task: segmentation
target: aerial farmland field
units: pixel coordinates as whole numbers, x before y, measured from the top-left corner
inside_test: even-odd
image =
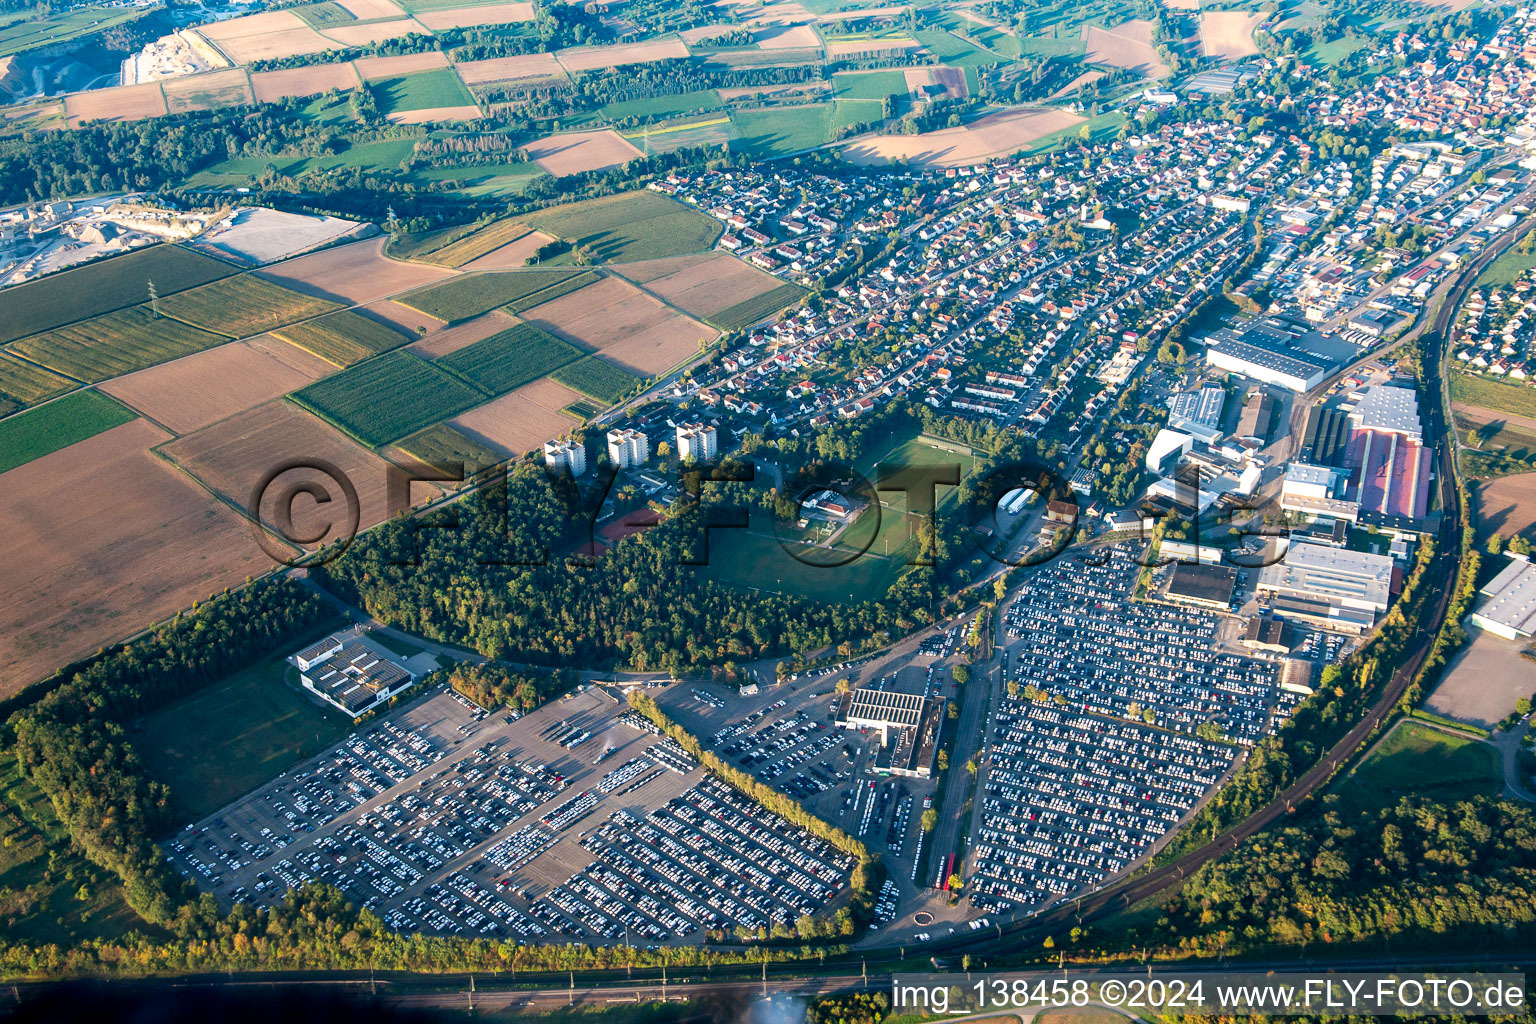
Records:
[[[105,382],[99,388],[177,434],[187,433],[297,389],[336,370],[332,364],[270,335],[206,350]]]
[[[739,330],[750,326],[780,310],[799,301],[805,294],[805,290],[797,285],[785,283],[771,290],[726,307],[705,317],[708,322],[725,330]]]
[[[529,384],[474,408],[449,421],[449,426],[479,443],[492,447],[506,455],[519,456],[537,448],[545,442],[569,432],[577,424],[560,410],[583,399],[579,394],[549,377]]]
[[[54,372],[17,358],[0,350],[0,401],[18,407],[31,405],[67,391],[76,386],[76,382]],[[14,410],[6,408],[0,415]]]
[[[446,323],[451,323],[477,316],[496,308],[537,293],[546,288],[579,275],[580,271],[572,269],[553,269],[479,274],[462,276],[400,296],[395,301]]]
[[[245,274],[179,293],[159,302],[163,314],[232,338],[247,337],[337,309],[340,304],[283,287],[252,274]]]
[[[452,276],[447,269],[387,258],[384,254],[387,235],[361,241],[343,244],[269,265],[256,272],[260,277],[313,296],[352,303],[366,303]]]
[[[524,319],[560,336],[593,350],[636,373],[646,377],[657,375],[699,352],[701,343],[714,340],[719,333],[698,321],[681,314],[627,282],[610,276],[582,289],[526,311]]]
[[[79,320],[147,301],[150,281],[161,297],[238,273],[236,267],[217,259],[171,244],[161,244],[92,263],[0,291],[6,314],[0,321],[0,344]]]
[[[723,231],[722,225],[713,218],[655,192],[641,190],[533,211],[523,218],[528,223],[557,237],[573,239],[600,259],[611,262],[621,262],[704,251],[712,247]]]
[[[227,506],[148,450],[170,436],[138,417],[0,475],[0,537],[29,557],[0,560],[0,655],[0,692],[11,694],[73,660],[139,631],[272,565],[250,535],[251,527]]]
[[[402,452],[429,466],[444,467],[458,462],[464,466],[466,475],[471,475],[477,470],[503,463],[506,459],[502,454],[444,423],[435,425],[401,440],[396,447]]]
[[[437,362],[492,396],[507,392],[546,375],[581,358],[582,350],[531,324],[518,323],[507,329],[440,358]]]
[[[453,416],[483,401],[486,396],[432,363],[408,352],[395,350],[305,387],[291,395],[292,399],[370,446],[380,446]]]
[[[378,79],[369,81],[379,108],[384,115],[434,108],[474,106],[475,100],[451,68],[440,68]]]
[[[805,291],[728,254],[715,252],[620,265],[616,271],[683,311],[727,329],[745,326],[734,322],[751,308],[765,307],[764,316],[797,300]],[[768,293],[777,293],[770,301]]]
[[[23,414],[0,420],[0,474],[133,419],[135,414],[104,395],[92,390],[82,390]]]
[[[272,334],[338,367],[347,367],[362,360],[405,344],[409,339],[392,328],[349,310],[341,311],[273,330]]]
[[[617,403],[642,380],[640,376],[607,361],[598,356],[589,356],[564,366],[550,374],[552,379],[576,391],[609,405]]]
[[[448,241],[444,246],[413,257],[418,260],[447,268],[458,268],[499,248],[531,233],[532,229],[516,220],[509,219],[494,222],[468,234]]]
[[[225,343],[229,338],[165,316],[156,317],[146,304],[109,313],[14,342],[8,350],[83,382],[96,382]],[[169,300],[162,299],[162,309]]]

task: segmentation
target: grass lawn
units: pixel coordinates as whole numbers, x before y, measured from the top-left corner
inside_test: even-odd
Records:
[[[1454,800],[1481,794],[1496,794],[1502,790],[1502,770],[1497,749],[1473,737],[1454,735],[1416,720],[1401,720],[1378,746],[1337,786],[1340,793],[1362,805],[1381,806],[1395,802],[1398,796],[1410,793],[1428,793],[1440,800]]]
[[[833,93],[835,98],[841,100],[881,100],[888,95],[905,95],[909,92],[903,72],[895,70],[865,72],[843,72],[833,76]]]
[[[832,125],[834,129],[869,123],[878,125],[882,122],[883,104],[878,100],[839,100],[834,102],[834,111]]]
[[[781,155],[811,149],[831,140],[832,107],[829,103],[808,106],[772,108],[733,112],[732,119],[738,137],[732,144],[732,149],[739,149],[757,157]]]
[[[430,466],[443,467],[453,463],[461,464],[466,474],[472,474],[480,469],[505,463],[506,459],[497,452],[445,424],[437,424],[399,442],[399,448]]]
[[[915,37],[944,64],[954,67],[965,67],[998,64],[1005,60],[997,54],[979,48],[946,31],[938,30],[926,30],[914,33]]]
[[[342,168],[347,169],[357,168],[370,173],[400,173],[400,165],[414,150],[414,140],[389,140],[352,146],[340,152],[319,157],[241,157],[214,164],[190,178],[186,184],[196,187],[239,185],[260,177],[270,168],[279,175],[297,178],[309,174]]]
[[[753,530],[719,529],[709,531],[708,564],[695,569],[701,578],[735,588],[773,591],[817,600],[852,601],[881,598],[906,568],[905,538],[895,516],[882,517],[880,535],[868,553],[842,566],[810,566],[792,556],[781,546],[763,516],[756,515]],[[892,553],[888,558],[882,555],[887,535],[899,536],[890,542]]]
[[[1114,138],[1128,119],[1124,112],[1119,110],[1113,110],[1092,118],[1086,122],[1094,142],[1103,142]],[[1037,154],[1053,149],[1066,142],[1080,138],[1082,124],[1043,136],[1032,143],[1025,149],[1026,154]]]
[[[718,220],[653,191],[640,190],[532,211],[520,219],[557,237],[572,239],[603,261],[624,262],[705,251],[711,248],[724,229]]]
[[[658,119],[699,112],[720,109],[724,104],[717,91],[712,90],[699,91],[608,103],[599,109],[598,113],[605,119],[616,120],[627,118]]]
[[[1370,45],[1368,40],[1356,37],[1348,36],[1319,45],[1315,44],[1306,51],[1304,58],[1308,63],[1320,63],[1330,67],[1338,65],[1355,52]]]
[[[1493,261],[1477,279],[1474,286],[1510,286],[1522,273],[1536,267],[1536,252],[1523,253],[1511,248]]]
[[[352,722],[342,713],[320,706],[302,690],[297,670],[283,662],[284,652],[269,657],[134,724],[130,740],[153,775],[170,786],[177,810],[189,821],[226,804],[335,741],[349,730]],[[316,631],[316,640],[327,631]]]
[[[0,919],[10,942],[35,946],[56,943],[68,947],[90,939],[116,939],[134,929],[161,938],[160,930],[144,922],[127,905],[114,874],[91,864],[75,852],[47,797],[22,775],[11,752],[0,754],[0,905]]]
[[[0,421],[0,474],[136,418],[134,413],[97,391],[85,390],[66,396],[32,411]]]
[[[380,112],[386,115],[401,112],[443,107],[470,106],[475,104],[474,98],[451,68],[441,68],[381,79],[371,85]]]
[[[532,181],[546,173],[543,169],[532,163],[512,162],[480,165],[419,168],[409,173],[409,180],[420,183],[445,182],[453,183],[456,189],[467,195],[478,197],[491,196],[508,196],[521,194]]]
[[[1510,384],[1457,371],[1451,374],[1450,388],[1452,401],[1480,407],[1492,411],[1536,419],[1536,389],[1524,385]]]

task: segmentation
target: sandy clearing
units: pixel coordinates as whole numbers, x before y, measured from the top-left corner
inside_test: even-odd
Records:
[[[346,475],[358,493],[361,529],[387,519],[387,462],[346,438],[334,428],[287,401],[278,398],[163,445],[159,450],[230,502],[248,511],[254,490],[266,474],[288,460],[299,457],[327,461]],[[326,523],[325,512],[308,499],[300,498],[294,504],[294,525],[300,534],[317,535]],[[261,512],[265,520],[271,522],[278,487],[271,490]],[[427,495],[413,489],[413,495],[423,500]]]
[[[530,2],[493,4],[475,7],[457,8],[423,12],[418,15],[416,20],[430,29],[460,28],[492,24],[509,24],[529,21],[534,19],[534,5]]]
[[[688,256],[647,261],[634,265],[635,281],[672,305],[694,316],[706,317],[738,303],[773,290],[785,282],[721,251],[700,254],[702,260]],[[632,267],[619,265],[615,271],[629,278]]]
[[[602,170],[622,165],[643,155],[640,151],[615,131],[611,130],[560,134],[547,137],[525,145],[525,149],[530,159],[546,171],[558,177],[587,171]]]
[[[386,119],[392,124],[420,124],[434,122],[449,122],[475,120],[485,115],[477,105],[454,106],[422,109],[398,112],[387,115]]]
[[[271,60],[314,53],[319,53],[338,48],[337,43],[324,37],[316,30],[301,23],[301,27],[261,34],[246,35],[214,40],[218,48],[237,64],[247,64],[260,60]]]
[[[579,48],[560,51],[557,56],[560,63],[568,72],[577,72],[630,64],[647,63],[670,59],[681,59],[689,56],[688,47],[679,39],[657,39],[645,42],[605,47]]]
[[[380,236],[365,241],[343,245],[283,262],[259,271],[260,276],[307,294],[349,303],[366,304],[453,276],[453,270],[423,264],[390,259],[382,254],[388,238]]]
[[[754,41],[759,48],[766,50],[817,48],[821,46],[821,39],[810,26],[798,25],[796,26],[775,26],[759,30],[754,32]]]
[[[872,39],[847,42],[833,42],[826,44],[827,57],[840,57],[866,53],[877,53],[921,49],[921,44],[915,40],[889,39]]]
[[[447,55],[440,51],[429,51],[421,53],[359,58],[353,62],[360,77],[367,83],[390,77],[419,71],[436,69],[450,66]]]
[[[578,425],[576,420],[559,412],[562,407],[583,399],[580,394],[546,378],[529,384],[447,421],[449,425],[473,438],[510,456],[519,456],[540,447],[545,442],[565,434]]]
[[[886,135],[854,143],[841,151],[845,160],[860,165],[878,165],[901,159],[926,166],[953,167],[975,165],[997,157],[1010,155],[1045,135],[1083,123],[1084,118],[1061,110],[1026,108],[990,115],[968,125],[919,135]]]
[[[168,79],[161,82],[169,111],[204,110],[249,104],[255,101],[247,72],[242,68],[232,68],[189,77]]]
[[[325,37],[346,47],[358,47],[414,34],[433,35],[429,28],[410,18],[388,22],[356,25],[341,25],[328,27],[321,31]]]
[[[100,389],[125,403],[180,436],[290,392],[335,371],[334,365],[269,335],[196,353],[103,383]]]
[[[552,53],[539,53],[479,61],[457,63],[454,67],[463,81],[469,85],[542,78],[553,76],[565,78],[565,71]]]
[[[333,89],[346,90],[357,88],[361,83],[351,62],[253,73],[250,77],[257,102],[274,102],[289,97],[304,97],[322,94]]]
[[[1224,60],[1235,60],[1260,53],[1253,39],[1253,32],[1266,18],[1265,14],[1240,11],[1207,11],[1200,14],[1200,32],[1203,55]]]
[[[608,358],[644,376],[654,376],[698,352],[701,339],[713,340],[719,333],[692,318],[681,315],[628,282],[606,276],[594,284],[528,310],[522,318],[557,335],[602,353]]]
[[[0,532],[10,550],[28,555],[0,560],[0,679],[0,693],[11,694],[67,663],[132,634],[272,565],[254,541],[249,524],[147,449],[170,436],[147,421],[139,418],[0,475]]]
[[[459,267],[460,271],[509,270],[522,269],[538,248],[556,240],[552,235],[537,231],[533,231],[521,237],[505,244]]]
[[[406,16],[404,10],[390,0],[337,0],[339,5],[360,20],[402,17]]]
[[[88,121],[101,120],[114,121],[133,120],[167,114],[167,105],[158,82],[73,93],[65,98],[65,109],[70,127],[76,127]]]
[[[1520,474],[1487,481],[1475,484],[1479,535],[1485,537],[1498,532],[1506,539],[1518,533],[1531,537],[1531,528],[1536,525],[1536,474]]]
[[[423,339],[408,346],[410,351],[425,358],[439,358],[513,326],[518,321],[498,309],[465,322],[429,333]]]

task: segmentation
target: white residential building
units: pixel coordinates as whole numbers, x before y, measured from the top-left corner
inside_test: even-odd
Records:
[[[609,431],[606,436],[610,461],[619,468],[629,468],[642,465],[648,460],[650,452],[649,439],[643,432],[630,428]]]
[[[584,445],[567,441],[547,441],[544,446],[545,460],[548,468],[557,472],[568,469],[573,477],[580,477],[586,472],[587,466]]]
[[[677,426],[676,435],[678,454],[681,459],[691,459],[699,461],[707,461],[714,458],[717,452],[717,431],[715,426],[698,423],[682,423]]]

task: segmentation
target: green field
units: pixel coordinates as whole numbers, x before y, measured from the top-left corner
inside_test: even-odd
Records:
[[[609,405],[617,403],[643,379],[628,370],[595,356],[590,356],[565,366],[550,375],[554,380],[580,393]]]
[[[1511,248],[1497,258],[1480,274],[1475,283],[1475,287],[1492,286],[1506,287],[1513,284],[1522,274],[1536,267],[1536,251],[1523,253]]]
[[[835,98],[841,100],[882,100],[889,95],[905,96],[909,92],[903,72],[898,70],[886,70],[866,72],[844,72],[833,75],[833,93]]]
[[[331,0],[291,8],[292,12],[309,25],[322,29],[329,27],[357,22],[355,15]]]
[[[531,212],[522,219],[559,238],[573,239],[598,259],[611,262],[623,262],[705,251],[716,243],[723,229],[716,219],[655,192],[641,190]]]
[[[465,320],[535,294],[551,286],[579,275],[581,271],[566,269],[552,269],[484,273],[461,276],[408,293],[393,300],[447,323]]]
[[[137,722],[131,740],[152,775],[169,785],[178,813],[188,821],[217,809],[344,736],[352,724],[344,714],[322,707],[300,687],[297,670],[287,665],[278,653]]]
[[[394,113],[444,107],[475,106],[475,99],[451,68],[440,68],[376,80],[370,85],[380,112],[387,115]]]
[[[1481,794],[1496,795],[1504,787],[1499,751],[1474,737],[1456,735],[1413,720],[1400,721],[1370,754],[1338,785],[1338,791],[1353,800],[1373,806],[1384,806],[1409,793],[1428,793],[1441,800],[1462,799]]]
[[[312,157],[268,156],[240,157],[214,164],[188,179],[187,185],[195,187],[238,186],[260,177],[270,169],[279,175],[298,178],[311,173],[321,173],[339,169],[382,174],[399,174],[402,163],[414,153],[415,141],[410,139],[391,140],[353,145],[339,152]],[[350,102],[344,99],[340,101],[350,118]]]
[[[174,245],[162,244],[99,261],[2,291],[5,313],[0,319],[0,344],[104,313],[147,301],[150,281],[162,297],[237,273],[237,269],[224,262]]]
[[[971,67],[998,64],[1004,59],[996,54],[977,47],[948,32],[939,30],[927,30],[914,33],[915,37],[943,63],[953,67]]]
[[[1089,128],[1090,138],[1093,142],[1107,142],[1116,136],[1121,126],[1127,123],[1127,115],[1122,110],[1111,110],[1088,120],[1085,124],[1078,125],[1045,135],[1031,143],[1024,151],[1029,154],[1041,153],[1055,148],[1067,142],[1079,140],[1083,126]]]
[[[31,405],[67,391],[76,386],[74,381],[48,370],[16,358],[0,350],[0,399],[17,407]]]
[[[449,369],[491,395],[499,395],[543,377],[560,368],[581,358],[581,349],[531,324],[519,323],[512,327],[439,358],[436,363]]]
[[[509,219],[493,222],[480,229],[463,236],[450,240],[444,245],[416,258],[422,262],[450,268],[457,268],[502,246],[530,234],[531,229],[519,222]]]
[[[13,753],[6,750],[0,770],[0,918],[4,918],[9,941],[39,947],[52,943],[71,945],[94,939],[115,940],[133,930],[154,935],[159,930],[149,926],[128,907],[114,873],[91,864],[74,848],[48,797],[22,775]]]
[[[598,274],[589,271],[577,274],[539,291],[505,305],[504,310],[510,313],[519,314],[538,305],[545,303],[588,286],[600,279]]]
[[[466,476],[473,475],[477,470],[505,463],[506,459],[498,453],[446,424],[439,423],[399,441],[397,447],[430,466],[442,467],[452,463],[462,463]]]
[[[290,398],[370,446],[382,445],[444,420],[484,401],[486,396],[447,372],[407,351],[397,350],[359,364],[294,392]]]
[[[831,140],[832,105],[818,104],[812,106],[783,107],[733,112],[732,119],[738,138],[732,144],[733,149],[740,149],[753,156],[776,156],[812,149]]]
[[[805,289],[793,284],[783,284],[767,292],[731,306],[705,318],[707,322],[724,330],[740,330],[800,300],[805,295]]]
[[[136,306],[98,316],[89,320],[23,339],[8,346],[11,351],[54,370],[85,382],[96,382],[225,343],[230,339],[222,335],[203,330],[167,316],[155,317],[149,306]],[[169,300],[164,298],[161,302],[162,310]]]
[[[251,274],[242,274],[160,299],[159,306],[162,314],[232,338],[240,338],[258,334],[341,308],[339,303],[294,291]]]
[[[535,164],[524,162],[414,168],[408,175],[412,182],[452,182],[456,190],[472,197],[520,195],[531,182],[547,173]]]
[[[645,98],[609,103],[598,109],[599,116],[611,122],[627,118],[650,119],[660,119],[705,111],[722,109],[724,103],[717,91],[705,90],[651,98]]]
[[[584,422],[592,418],[602,412],[604,407],[599,403],[584,399],[561,408],[562,413]]]
[[[50,13],[40,18],[25,17],[18,20],[8,20],[0,29],[0,58],[36,49],[57,46],[137,19],[148,12],[140,8],[89,6]]]
[[[136,418],[135,414],[106,396],[93,390],[82,390],[30,411],[0,420],[0,474]]]
[[[349,310],[342,310],[321,317],[274,330],[272,334],[340,367],[345,367],[407,343],[410,339],[390,327]]]
[[[1452,401],[1480,407],[1487,410],[1536,419],[1536,388],[1506,383],[1457,371],[1453,371],[1450,377],[1450,389]]]
[[[874,124],[878,126],[883,120],[883,102],[878,100],[836,100],[833,105],[832,125],[833,130],[860,124]]]

